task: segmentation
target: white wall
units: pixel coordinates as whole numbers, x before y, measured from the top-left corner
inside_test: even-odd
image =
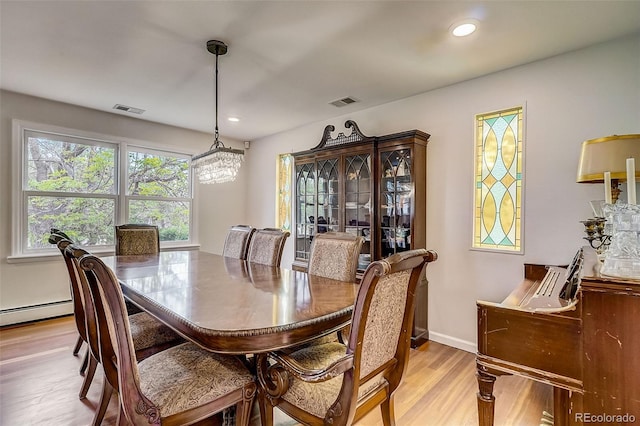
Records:
[[[149,122],[114,113],[108,113],[5,91],[0,91],[0,201],[0,325],[72,312],[69,303],[60,303],[70,299],[68,277],[62,258],[54,258],[47,261],[33,261],[17,263],[7,263],[7,257],[11,255],[12,163],[12,118],[112,136],[116,139],[122,137],[175,148],[183,152],[198,153],[207,150],[212,142],[212,135]],[[203,250],[221,254],[224,237],[229,226],[244,222],[245,202],[246,168],[242,168],[236,182],[218,185],[204,185],[196,184],[195,188],[198,199],[194,215],[200,220],[196,238]],[[242,147],[243,143],[224,139],[226,146]],[[32,306],[50,304],[44,307],[28,308]]]
[[[640,36],[636,35],[479,78],[357,113],[348,114],[326,122],[320,122],[252,142],[251,159],[261,158],[261,164],[252,164],[247,191],[252,208],[247,215],[248,223],[265,225],[274,223],[274,195],[275,158],[277,154],[313,148],[319,141],[325,125],[332,124],[339,129],[347,118],[355,120],[364,134],[373,136],[413,129],[422,130],[432,135],[428,146],[427,199],[427,246],[439,252],[439,260],[428,267],[429,289],[429,328],[432,339],[475,352],[476,332],[476,299],[500,301],[522,280],[523,263],[561,264],[569,262],[578,248],[584,244],[581,220],[593,216],[588,201],[605,198],[602,185],[575,184],[581,141],[616,134],[640,133]],[[511,107],[525,104],[524,255],[518,255],[469,250],[472,236],[474,120],[475,114]],[[289,239],[282,264],[287,267],[293,259],[293,242]]]

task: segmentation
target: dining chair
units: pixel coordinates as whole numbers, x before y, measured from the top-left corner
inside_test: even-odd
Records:
[[[364,237],[344,232],[336,232],[332,231],[315,235],[312,242],[307,270],[309,274],[342,281],[356,281],[356,277],[359,257],[361,249],[364,242]],[[306,344],[318,345],[341,339],[350,332],[348,326],[334,334],[324,336]]]
[[[115,255],[149,255],[158,254],[160,250],[159,228],[155,225],[141,224],[124,224],[115,226]],[[129,315],[141,312],[138,307],[127,301],[127,311]]]
[[[344,232],[327,232],[315,236],[311,245],[307,272],[311,274],[342,281],[355,281],[359,257],[361,248],[364,241],[363,237]]]
[[[222,256],[245,260],[247,257],[247,253],[251,239],[256,229],[250,226],[244,225],[235,225],[230,228],[225,239]]]
[[[160,247],[159,230],[157,226],[145,224],[126,224],[115,226],[115,255],[133,255],[156,254],[160,252]]]
[[[258,378],[261,390],[259,400],[262,425],[271,426],[273,422],[273,408],[277,407],[299,422],[311,425],[349,425],[360,419],[374,408],[380,406],[384,426],[394,425],[394,394],[400,383],[409,360],[411,329],[415,305],[415,290],[425,265],[438,259],[434,251],[417,249],[395,254],[386,259],[376,261],[370,264],[364,273],[354,307],[351,329],[347,344],[336,342],[309,346],[292,353],[274,352],[258,355]]]
[[[88,288],[94,302],[95,319],[99,330],[99,349],[110,384],[119,394],[119,407],[117,424],[147,425],[152,424],[179,425],[194,423],[211,416],[229,407],[236,406],[237,424],[245,426],[249,424],[251,408],[257,388],[253,375],[238,358],[209,352],[192,343],[183,343],[150,356],[139,363],[135,355],[131,323],[127,316],[122,291],[115,275],[98,257],[76,247],[68,246],[66,252],[72,253],[83,273],[83,285]]]
[[[69,274],[70,284],[74,310],[74,316],[80,339],[87,344],[87,349],[81,370],[85,374],[79,394],[79,399],[84,399],[93,380],[98,365],[101,361],[97,340],[98,330],[92,314],[93,310],[93,302],[89,293],[83,291],[81,283],[83,275],[80,270],[71,247],[75,247],[65,232],[52,228],[49,238],[49,243],[55,243],[62,254]],[[142,360],[151,355],[183,342],[184,340],[169,328],[146,313],[140,312],[129,316],[134,341],[135,353],[138,360]],[[103,380],[103,388],[94,419],[93,425],[99,425],[105,413],[111,394],[108,384]]]
[[[282,255],[285,243],[291,232],[275,228],[265,228],[256,231],[252,237],[248,251],[247,258],[247,262],[279,267],[281,262]]]

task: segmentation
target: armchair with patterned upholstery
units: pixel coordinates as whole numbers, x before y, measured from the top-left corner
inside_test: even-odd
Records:
[[[273,408],[277,407],[302,424],[339,426],[352,424],[379,405],[384,425],[394,425],[394,394],[400,383],[409,358],[411,332],[414,310],[416,286],[426,264],[437,259],[436,252],[417,249],[395,254],[386,259],[373,262],[368,267],[362,279],[352,316],[352,323],[347,345],[337,342],[309,346],[288,354],[277,352],[258,355],[257,368],[260,391],[259,400],[262,425],[269,426],[273,425]]]
[[[158,227],[154,225],[138,224],[115,225],[116,239],[115,251],[116,255],[135,255],[156,254],[160,252],[160,243]]]
[[[229,257],[237,259],[246,260],[251,239],[256,230],[255,228],[245,225],[236,225],[231,227],[226,236],[222,256]]]
[[[283,251],[286,240],[291,232],[275,228],[264,228],[256,231],[252,237],[249,247],[247,257],[247,261],[253,263],[257,263],[270,266],[280,266]]]
[[[99,352],[105,372],[106,381],[119,395],[118,425],[128,424],[139,425],[159,424],[176,425],[191,424],[210,417],[228,407],[236,406],[238,425],[247,426],[256,389],[254,377],[237,357],[220,355],[209,352],[191,343],[183,343],[148,357],[141,361],[136,359],[132,334],[132,325],[128,318],[120,285],[112,270],[97,257],[71,244],[65,250],[77,263],[81,271],[83,288],[90,293],[94,303],[92,312],[99,330],[98,337]]]

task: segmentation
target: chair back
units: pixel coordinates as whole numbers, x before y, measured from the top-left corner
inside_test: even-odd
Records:
[[[391,396],[400,383],[409,360],[411,332],[415,305],[415,290],[426,263],[437,260],[436,252],[423,249],[417,249],[395,254],[386,259],[373,262],[368,267],[363,276],[354,308],[350,333],[347,345],[347,354],[353,354],[353,367],[345,373],[341,392],[333,406],[350,407],[350,420],[355,415],[358,399],[362,394],[361,388],[367,388],[367,395],[373,395],[382,388],[387,386],[386,394]]]
[[[57,246],[63,256],[69,276],[70,287],[72,299],[74,318],[79,335],[83,341],[87,341],[87,328],[85,320],[84,298],[80,288],[78,271],[71,259],[65,256],[65,248],[69,245],[73,243],[69,236],[65,233],[55,228],[51,228],[50,234],[48,242]]]
[[[77,279],[78,288],[82,297],[87,336],[86,340],[88,345],[89,350],[94,359],[102,364],[105,378],[114,389],[118,389],[118,384],[117,363],[113,352],[113,348],[106,346],[104,348],[100,340],[108,338],[108,330],[103,322],[99,322],[99,316],[104,314],[104,310],[102,306],[101,300],[95,300],[92,295],[86,273],[82,269],[79,262],[82,257],[91,255],[88,251],[74,244],[67,244],[63,250],[63,254],[67,263],[73,269]]]
[[[327,232],[315,236],[311,244],[309,261],[308,266],[308,273],[312,275],[317,275],[341,281],[355,281],[359,256],[364,239],[363,237],[344,232]]]
[[[246,225],[236,225],[231,227],[226,236],[223,251],[223,256],[239,259],[246,260],[247,254],[251,239],[256,229]]]
[[[144,224],[125,224],[115,226],[116,239],[115,252],[116,255],[135,255],[156,254],[160,252],[160,247],[159,230],[157,226]]]
[[[257,230],[252,237],[247,256],[247,260],[252,263],[257,263],[272,266],[280,266],[283,251],[286,240],[291,232],[275,228],[264,228],[266,229]]]

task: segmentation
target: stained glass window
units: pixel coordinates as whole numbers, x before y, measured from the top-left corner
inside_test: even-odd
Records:
[[[522,187],[523,155],[523,107],[516,107],[506,110],[476,115],[475,152],[475,179],[473,248],[491,249],[514,252],[522,252]]]
[[[277,220],[276,226],[284,230],[290,231],[291,227],[291,191],[292,167],[293,157],[289,154],[282,154],[278,156],[277,175],[277,179],[276,222]]]

